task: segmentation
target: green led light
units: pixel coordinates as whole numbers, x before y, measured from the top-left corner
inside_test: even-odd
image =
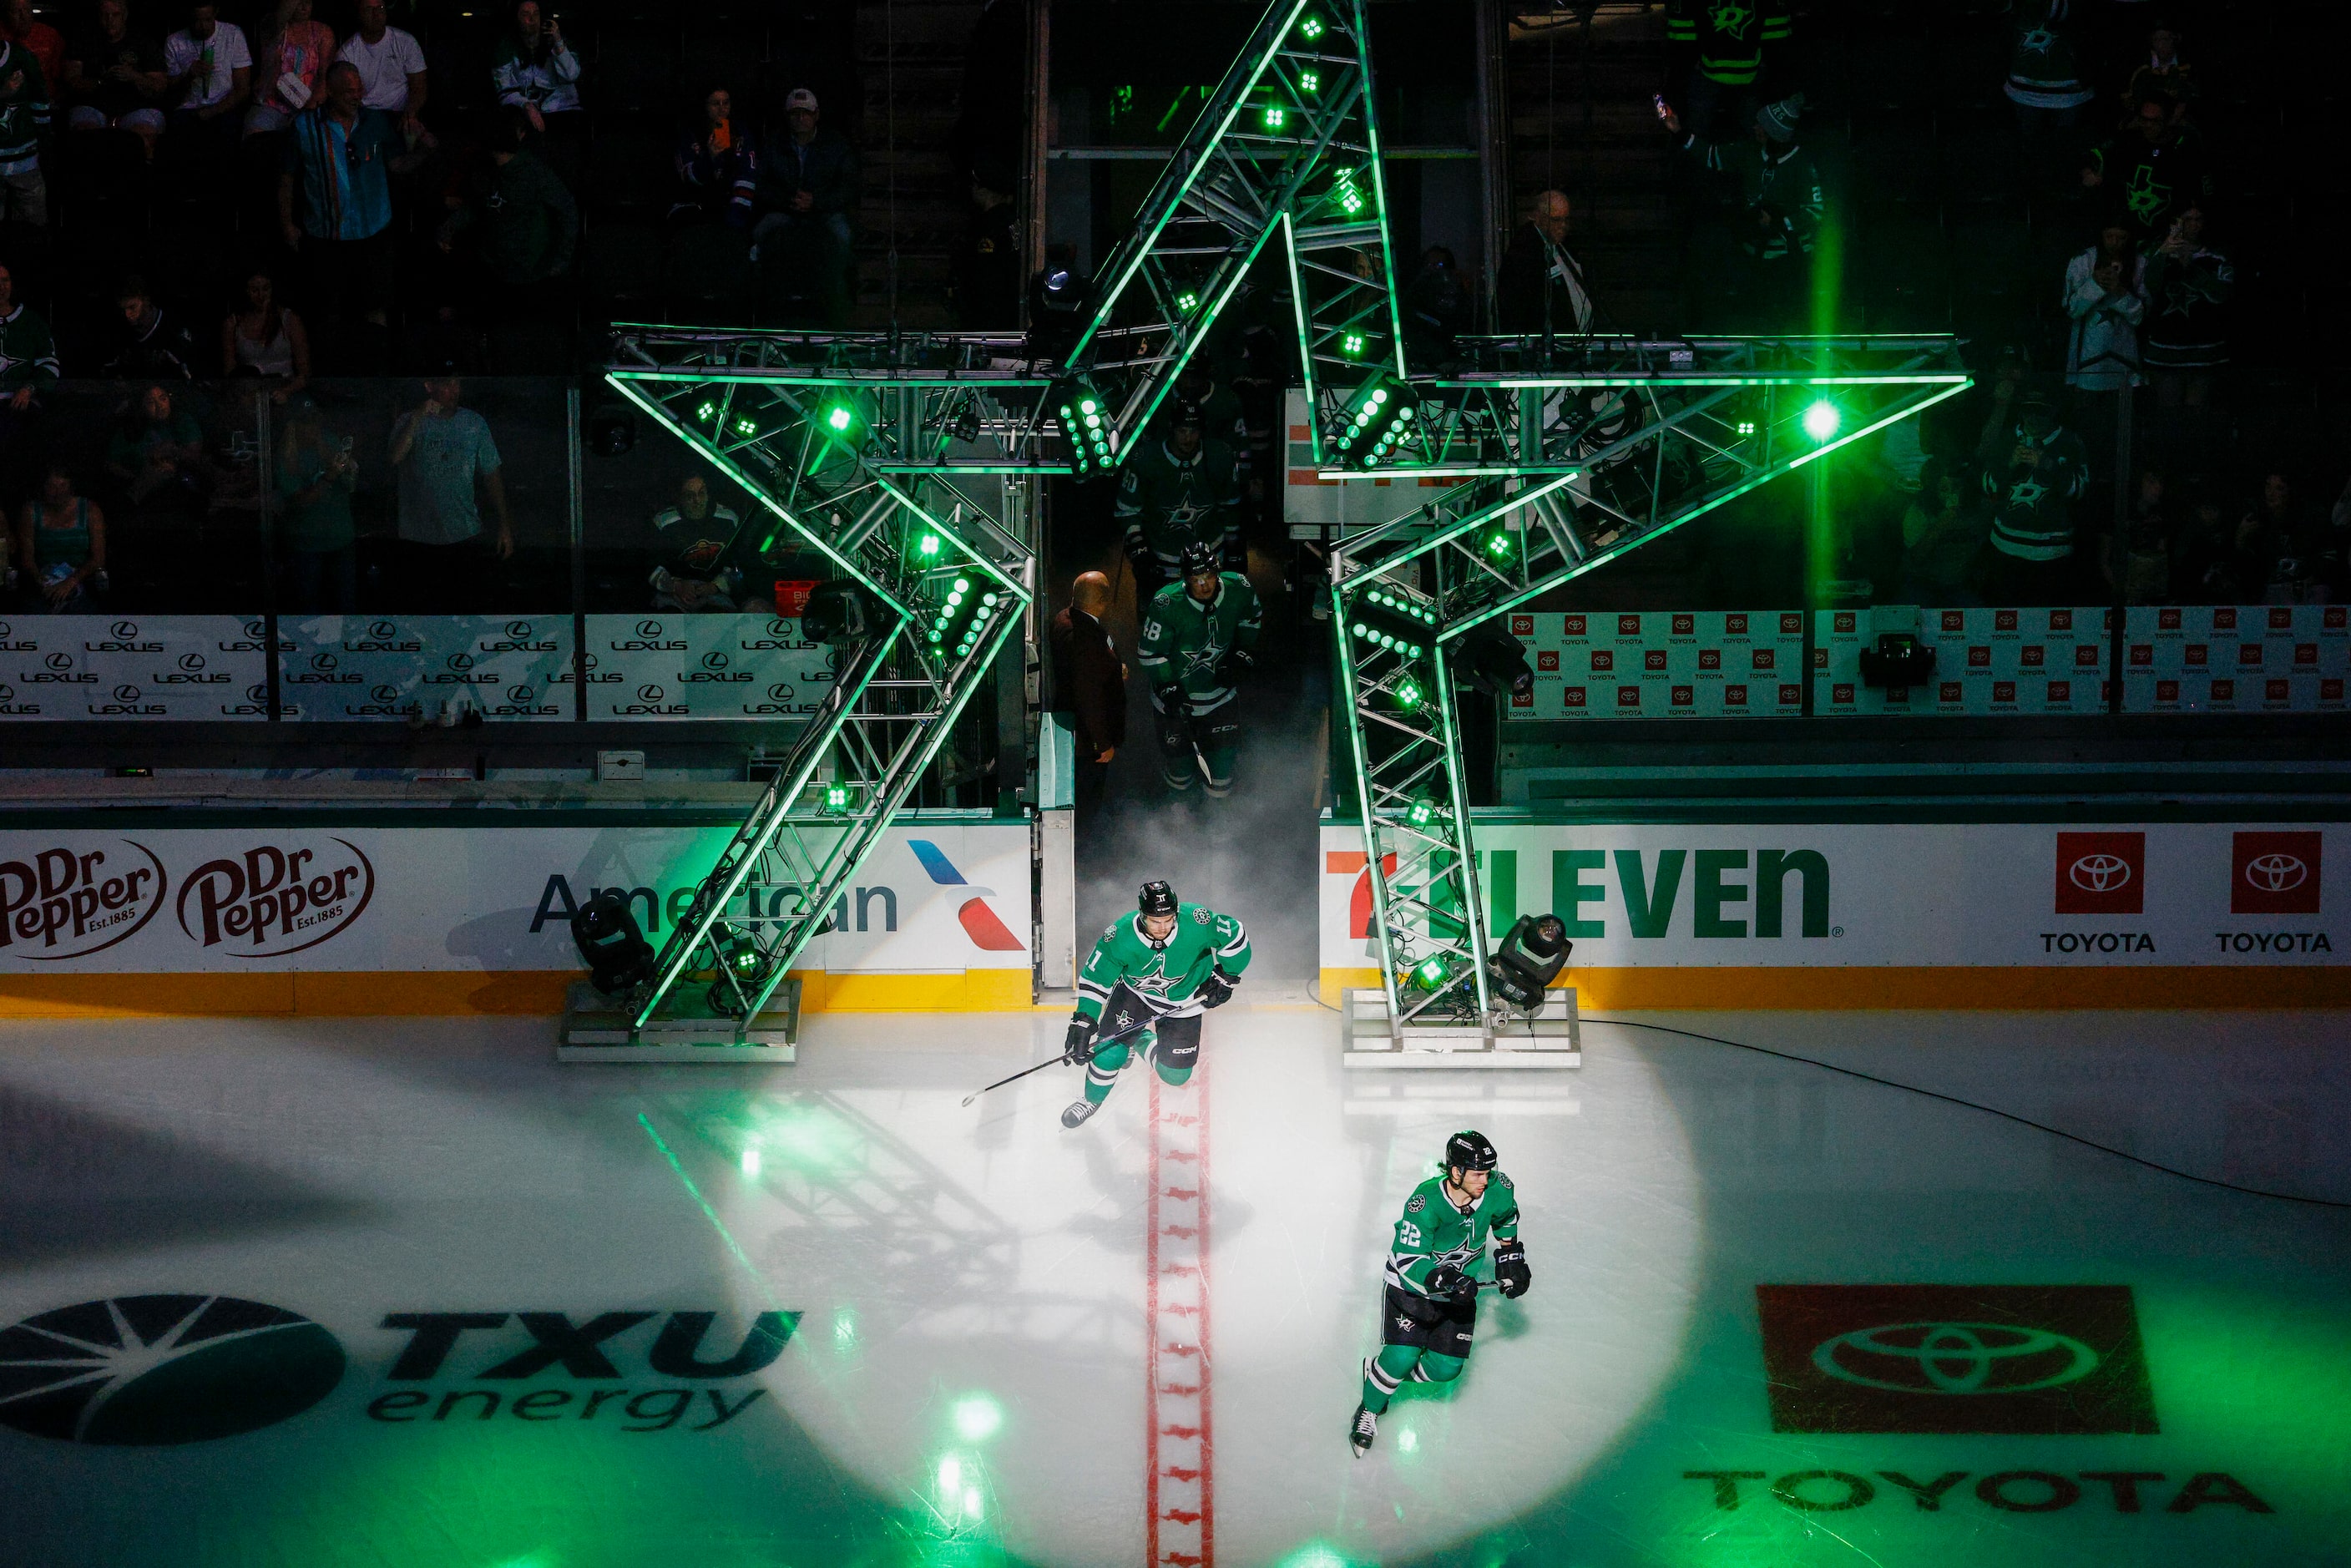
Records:
[[[696,421],[707,422],[715,418],[717,411],[716,403],[705,402],[696,409]]]
[[[1424,799],[1415,800],[1406,814],[1408,824],[1417,827],[1426,826],[1435,818],[1435,808],[1431,801]]]
[[[1740,436],[1751,436],[1755,434],[1758,428],[1753,421],[1740,421],[1736,427],[1736,434]]]
[[[1302,19],[1300,25],[1300,31],[1302,37],[1310,40],[1319,38],[1324,30],[1325,25],[1319,16],[1310,15]]]
[[[1445,966],[1441,956],[1432,956],[1421,964],[1416,972],[1422,983],[1428,987],[1434,987],[1444,978]]]
[[[747,436],[757,434],[758,427],[756,422],[748,418],[737,418],[735,427],[737,434]]]
[[[825,414],[826,424],[837,433],[846,433],[852,425],[854,416],[851,410],[845,405],[836,405]]]
[[[1003,1425],[1003,1413],[1000,1406],[992,1398],[983,1394],[974,1394],[958,1400],[952,1408],[952,1420],[958,1437],[967,1443],[981,1443],[994,1435]]]
[[[1301,91],[1308,94],[1319,93],[1319,74],[1313,70],[1301,71],[1298,80],[1299,87]]]
[[[1268,105],[1262,112],[1262,121],[1264,128],[1270,131],[1279,131],[1284,127],[1286,120],[1286,110],[1280,105]]]
[[[1100,406],[1097,401],[1089,396],[1081,402],[1080,409],[1082,413],[1092,414],[1097,413]]]
[[[981,601],[983,606],[994,606],[999,602],[999,595],[994,592],[987,592],[983,594]]]
[[[1364,350],[1365,340],[1362,334],[1350,332],[1343,337],[1341,345],[1343,353],[1350,357],[1360,357]]]
[[[1400,706],[1406,708],[1417,707],[1422,700],[1423,694],[1416,680],[1407,677],[1395,688],[1395,695]]]
[[[1805,410],[1801,421],[1807,435],[1815,442],[1825,442],[1836,434],[1842,423],[1841,413],[1834,404],[1824,400],[1813,403]]]
[[[967,592],[970,587],[970,583],[968,578],[959,577],[953,580],[952,591],[957,594]]]
[[[1198,297],[1196,293],[1186,292],[1178,296],[1176,301],[1176,307],[1180,311],[1187,313],[1196,308],[1198,304]]]
[[[941,548],[940,539],[934,534],[926,532],[920,536],[917,544],[917,552],[919,556],[925,558],[936,557]]]

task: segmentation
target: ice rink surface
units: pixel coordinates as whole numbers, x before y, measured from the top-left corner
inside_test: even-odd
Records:
[[[1146,1337],[1172,1307],[1146,1279],[1151,1095],[1134,1070],[1081,1131],[1058,1125],[1076,1074],[1058,1068],[961,1109],[967,1091],[1058,1049],[1061,1019],[1042,1015],[817,1017],[795,1068],[558,1067],[545,1020],[16,1023],[0,1045],[0,1560],[46,1565],[1126,1564],[1145,1562]],[[1580,1072],[1343,1074],[1331,1012],[1236,1004],[1209,1018],[1201,1078],[1162,1094],[1162,1116],[1203,1116],[1213,1544],[1163,1533],[1162,1562],[1259,1564],[2338,1564],[2351,1552],[2351,1213],[2195,1185],[1953,1104],[1716,1044],[1593,1021]],[[2344,1022],[2329,1015],[1644,1015],[1973,1099],[2223,1181],[2351,1202]],[[1448,1392],[1408,1385],[1363,1461],[1343,1442],[1362,1358],[1377,1345],[1379,1266],[1403,1198],[1459,1127],[1487,1132],[1520,1192],[1534,1290],[1519,1303],[1487,1298],[1467,1375]],[[1811,1303],[1771,1333],[1795,1349],[1767,1375],[1767,1299]],[[1896,1300],[1852,1287],[1955,1287]]]

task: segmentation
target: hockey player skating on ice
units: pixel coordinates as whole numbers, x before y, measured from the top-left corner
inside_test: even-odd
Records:
[[[1419,1184],[1404,1206],[1385,1268],[1383,1348],[1364,1364],[1362,1402],[1351,1423],[1350,1440],[1357,1458],[1373,1447],[1379,1417],[1403,1381],[1449,1383],[1458,1376],[1471,1350],[1480,1279],[1473,1272],[1485,1257],[1489,1236],[1495,1241],[1491,1281],[1509,1299],[1523,1295],[1531,1282],[1524,1249],[1517,1238],[1519,1212],[1512,1184],[1498,1170],[1495,1148],[1480,1133],[1465,1130],[1447,1140],[1445,1174]]]
[[[1069,1027],[1064,1060],[1087,1065],[1084,1097],[1064,1110],[1063,1126],[1077,1128],[1103,1103],[1134,1048],[1145,1051],[1163,1082],[1172,1086],[1187,1082],[1198,1057],[1203,1010],[1227,1002],[1252,957],[1242,922],[1196,904],[1178,903],[1166,881],[1151,881],[1141,888],[1136,914],[1112,923],[1079,973],[1077,1010]]]
[[[1246,576],[1219,570],[1217,553],[1210,545],[1194,544],[1184,549],[1182,580],[1161,590],[1145,612],[1137,660],[1150,686],[1162,752],[1164,780],[1173,791],[1188,789],[1197,770],[1204,775],[1207,795],[1221,798],[1230,790],[1240,727],[1233,711],[1237,681],[1255,667],[1254,649],[1262,622],[1259,602]]]

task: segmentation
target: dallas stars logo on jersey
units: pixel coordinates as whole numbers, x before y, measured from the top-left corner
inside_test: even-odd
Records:
[[[2006,505],[2011,508],[2032,509],[2036,507],[2049,492],[2048,486],[2028,477],[2011,486],[2008,492]]]
[[[2125,190],[2127,207],[2134,216],[2144,220],[2163,210],[2169,201],[2172,193],[2171,186],[2158,180],[2152,165],[2140,164],[2136,171],[2132,182]]]
[[[1721,0],[1709,8],[1709,24],[1718,34],[1736,37],[1743,37],[1755,20],[1756,14],[1752,8],[1735,0]]]

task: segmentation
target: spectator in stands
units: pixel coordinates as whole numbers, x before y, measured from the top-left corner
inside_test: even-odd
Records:
[[[2206,496],[2196,502],[2193,523],[2182,541],[2171,576],[2172,597],[2178,603],[2240,605],[2259,597],[2267,580],[2271,562],[2255,559],[2255,528],[2241,528],[2229,521],[2219,499]]]
[[[952,256],[950,298],[959,326],[975,329],[1010,329],[1019,327],[1020,287],[1024,269],[1013,204],[1008,190],[1013,183],[1008,168],[983,159],[969,181],[971,206]]]
[[[323,90],[324,73],[337,54],[333,28],[313,18],[313,0],[280,0],[255,57],[253,103],[246,117],[245,129],[247,135],[273,133],[287,129],[295,115],[315,103]]]
[[[1970,506],[1963,477],[1947,458],[1927,457],[1920,472],[1920,485],[1901,517],[1901,596],[1906,601],[1927,606],[1955,607],[1976,601],[1970,577],[1987,539],[1983,514]]]
[[[398,479],[398,537],[407,543],[413,577],[409,602],[443,612],[464,612],[481,606],[492,561],[511,559],[515,541],[498,450],[482,415],[461,405],[462,384],[452,364],[423,380],[424,402],[394,422],[389,454]],[[497,521],[495,537],[486,540],[475,486],[487,493]]]
[[[2260,494],[2240,517],[2237,533],[2240,549],[2253,570],[2243,583],[2260,593],[2262,603],[2277,604],[2327,602],[2341,579],[2344,557],[2343,543],[2328,520],[2297,500],[2287,475],[2274,469],[2264,476]]]
[[[1667,0],[1667,38],[1670,55],[1688,55],[1687,75],[1681,81],[1681,95],[1694,135],[1710,141],[1750,121],[1759,106],[1766,71],[1768,45],[1787,41],[1792,32],[1791,9],[1784,0],[1753,0],[1750,3],[1725,5],[1717,0]]]
[[[387,0],[359,0],[359,29],[343,43],[337,59],[351,64],[362,76],[362,107],[395,116],[412,151],[424,131],[421,119],[428,96],[427,68],[423,52],[414,36],[388,24]]]
[[[112,355],[100,371],[108,379],[193,381],[198,361],[193,335],[187,327],[167,318],[143,277],[127,274],[115,292],[121,322]]]
[[[252,57],[242,28],[219,20],[215,0],[198,0],[188,8],[188,26],[165,38],[164,53],[172,105],[169,114],[175,149],[198,152],[221,151],[237,133],[251,89]]]
[[[162,42],[153,33],[131,25],[127,0],[99,0],[94,23],[68,41],[63,64],[70,130],[93,132],[117,128],[136,134],[150,160],[165,129],[164,100],[171,86]]]
[[[39,229],[47,225],[47,187],[40,162],[42,149],[49,135],[51,109],[45,78],[38,62],[26,47],[14,42],[0,41],[0,218]]]
[[[65,40],[57,29],[36,18],[31,0],[0,0],[0,39],[25,48],[40,62],[44,81],[52,98],[61,91],[64,84]]]
[[[737,537],[741,526],[740,515],[732,507],[714,499],[705,476],[694,473],[682,480],[673,504],[654,515],[651,523],[656,539],[655,562],[649,579],[654,609],[686,612],[733,611],[742,607],[744,578],[737,558]]]
[[[525,110],[534,130],[548,133],[550,120],[558,121],[558,135],[582,109],[577,86],[582,68],[562,37],[559,22],[550,15],[543,15],[538,0],[520,0],[514,12],[514,28],[501,43],[494,61],[493,80],[500,103]]]
[[[1418,371],[1458,367],[1461,358],[1458,338],[1471,329],[1473,303],[1468,287],[1461,277],[1452,250],[1442,246],[1429,247],[1423,255],[1420,267],[1405,289],[1400,306],[1407,365]]]
[[[42,416],[37,399],[58,383],[60,364],[47,321],[39,312],[15,300],[13,272],[0,266],[0,501],[11,500],[26,492],[25,477],[29,457],[39,451],[37,430]]]
[[[1500,332],[1511,335],[1583,335],[1591,331],[1594,312],[1582,266],[1564,246],[1572,212],[1569,197],[1556,190],[1545,190],[1533,199],[1527,222],[1512,232],[1496,283],[1496,305]]]
[[[2165,240],[2145,257],[2144,283],[2148,304],[2142,332],[2144,361],[2155,382],[2160,406],[2199,408],[2206,405],[2214,374],[2230,361],[2230,304],[2236,277],[2229,257],[2208,242],[2206,212],[2202,202],[2190,200],[2177,215]]]
[[[277,304],[273,277],[258,269],[246,277],[242,303],[223,320],[220,335],[221,374],[226,377],[260,377],[278,382],[270,392],[274,402],[282,406],[306,388],[311,371],[308,331],[295,312]]]
[[[1114,599],[1110,580],[1100,571],[1087,571],[1074,580],[1070,605],[1054,615],[1050,629],[1055,710],[1067,717],[1072,730],[1075,758],[1074,803],[1081,815],[1090,815],[1103,797],[1109,766],[1124,740],[1128,706],[1125,690],[1129,669],[1119,658],[1102,621]]]
[[[48,465],[39,495],[26,501],[17,513],[15,530],[16,557],[29,607],[58,613],[93,612],[92,590],[103,586],[107,558],[105,523],[102,509],[76,494],[71,473],[62,463]]]
[[[1982,490],[1991,507],[1987,596],[1996,606],[2072,604],[2076,573],[2074,507],[2088,488],[2089,466],[2082,439],[2060,422],[2053,400],[2041,389],[2020,390],[2022,378],[2009,373],[1994,390],[1992,410],[1982,433],[1978,454]]]
[[[2166,603],[2170,592],[2171,551],[2177,529],[2162,473],[2152,465],[2141,468],[2124,523],[2120,549],[2112,528],[2102,535],[2099,565],[2108,601],[2118,591],[2130,605]]]
[[[1668,132],[1681,137],[1681,150],[1731,187],[1742,215],[1739,242],[1750,263],[1745,316],[1747,329],[1782,333],[1802,329],[1809,314],[1809,264],[1826,208],[1824,188],[1816,166],[1795,140],[1804,96],[1800,93],[1764,108],[1755,115],[1750,141],[1707,142],[1693,133],[1685,134],[1678,115],[1668,106],[1659,112]]]
[[[578,206],[569,192],[538,154],[540,138],[526,110],[511,106],[503,110],[498,135],[491,149],[492,172],[481,197],[458,208],[444,225],[438,243],[444,253],[471,233],[479,266],[489,285],[486,309],[493,322],[506,327],[525,321],[547,325],[568,319],[568,288],[579,226]]]
[[[328,338],[331,361],[345,369],[380,364],[393,284],[391,172],[400,144],[398,126],[389,114],[363,107],[364,79],[358,65],[339,60],[327,73],[321,103],[298,116],[285,150],[277,194],[280,226],[287,246],[305,257],[310,273],[312,302]]]
[[[816,94],[805,88],[793,89],[786,99],[786,130],[761,154],[758,204],[761,214],[754,226],[754,258],[779,267],[789,284],[816,294],[825,324],[838,329],[847,322],[849,273],[854,252],[850,214],[858,197],[857,156],[845,137],[821,127]]]
[[[2182,31],[2168,21],[2158,19],[2148,34],[2146,50],[2130,73],[2125,95],[2126,102],[2137,103],[2150,96],[2159,97],[2185,110],[2200,97],[2200,80],[2180,53]]]
[[[312,401],[304,396],[291,402],[277,465],[277,485],[283,503],[277,528],[287,546],[290,572],[288,608],[302,613],[352,613],[356,609],[356,546],[351,500],[360,471],[350,439],[329,436]]]
[[[2022,150],[2027,157],[2044,162],[2047,152],[2059,148],[2095,94],[2084,78],[2081,50],[2073,24],[2073,0],[2018,0],[2011,14],[2011,55],[2004,91],[2015,109]]]
[[[2070,260],[2065,277],[2064,300],[2070,321],[2066,377],[2068,384],[2084,392],[2110,392],[2137,382],[2139,360],[2137,328],[2146,309],[2145,261],[2135,247],[2129,225],[2118,216],[2102,226],[2098,242]]]
[[[2171,220],[2187,202],[2210,199],[2210,181],[2206,161],[2161,99],[2150,96],[2137,102],[2129,128],[2093,151],[2081,176],[2084,188],[2097,192],[2126,213],[2134,242],[2147,246],[2168,234]]]
[[[201,428],[192,414],[180,408],[170,388],[151,382],[125,409],[108,444],[106,465],[109,474],[124,490],[141,518],[200,519],[208,509],[214,486],[214,466],[204,452]]]
[[[714,87],[704,96],[698,115],[681,131],[674,154],[674,168],[679,185],[668,215],[673,224],[723,221],[733,228],[749,227],[758,182],[758,158],[753,138],[735,119],[732,93],[725,86]]]

